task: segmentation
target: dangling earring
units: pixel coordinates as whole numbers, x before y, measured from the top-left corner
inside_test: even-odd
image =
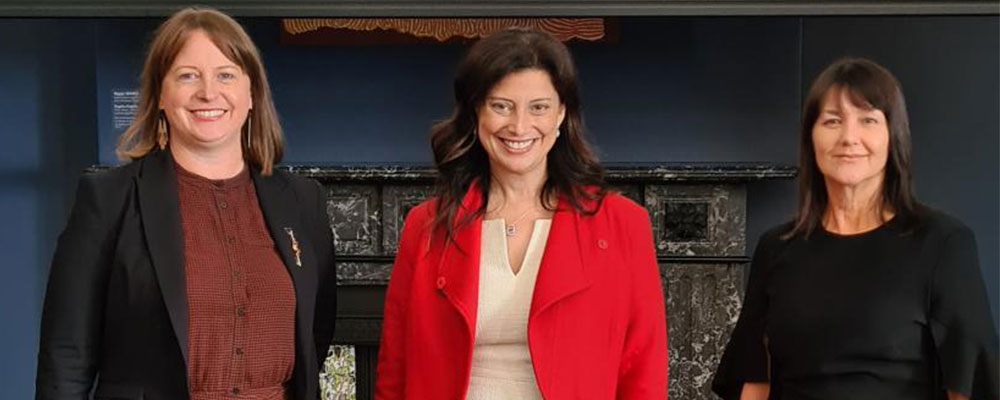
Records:
[[[157,144],[162,151],[167,145],[169,141],[169,135],[167,123],[164,112],[162,109],[159,112],[157,124]]]
[[[245,148],[249,149],[251,144],[252,114],[252,108],[248,112],[246,123],[246,133]]]

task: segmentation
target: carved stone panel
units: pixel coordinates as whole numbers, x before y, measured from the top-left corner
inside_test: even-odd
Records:
[[[384,186],[383,191],[382,205],[383,215],[383,254],[391,255],[396,254],[399,238],[405,217],[409,210],[426,199],[432,190],[430,186]]]
[[[380,234],[379,198],[377,188],[373,186],[355,185],[330,185],[328,188],[327,211],[334,237],[336,251],[338,255],[378,255],[379,232]]]
[[[650,185],[645,188],[645,205],[650,213],[654,238],[658,254],[662,256],[745,256],[745,186],[729,184],[706,184],[700,185],[678,184],[676,185]]]
[[[692,400],[718,399],[711,391],[711,380],[739,313],[741,300],[737,290],[742,280],[742,264],[675,264],[660,265],[666,300],[668,333],[669,381],[668,398]]]
[[[392,261],[382,262],[359,262],[341,261],[337,263],[337,271],[338,285],[387,285],[390,276],[392,265]]]

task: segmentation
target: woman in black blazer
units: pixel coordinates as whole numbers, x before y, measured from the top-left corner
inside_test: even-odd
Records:
[[[318,184],[273,168],[282,156],[282,135],[258,51],[237,22],[214,10],[189,8],[176,13],[159,28],[150,46],[141,79],[140,104],[136,119],[120,140],[118,153],[133,161],[125,166],[82,177],[68,224],[59,239],[49,279],[42,319],[36,390],[36,399],[114,398],[156,400],[227,398],[314,400],[318,395],[318,370],[332,338],[335,304],[335,277],[332,234],[327,224],[324,193]]]

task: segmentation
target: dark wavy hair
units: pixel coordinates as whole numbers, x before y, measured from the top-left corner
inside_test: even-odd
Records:
[[[461,221],[455,221],[464,195],[473,183],[478,181],[483,200],[488,198],[491,178],[488,156],[475,134],[477,111],[494,85],[511,73],[529,69],[539,69],[547,72],[567,114],[559,128],[562,132],[547,156],[547,178],[540,195],[542,204],[550,211],[555,211],[555,206],[548,203],[552,195],[562,196],[577,210],[589,216],[596,211],[608,189],[604,179],[604,170],[585,138],[575,67],[569,51],[566,46],[545,32],[529,28],[507,28],[477,42],[468,51],[460,63],[454,81],[455,106],[449,118],[432,126],[430,140],[438,176],[434,194],[437,200],[433,229],[443,231],[449,240],[455,227],[469,222],[485,213],[487,201],[483,201],[480,207]]]
[[[819,74],[813,83],[803,104],[800,138],[800,155],[798,199],[798,210],[791,229],[785,236],[786,240],[800,235],[807,238],[819,225],[828,204],[828,195],[822,173],[817,164],[812,135],[813,128],[822,111],[824,96],[831,90],[843,90],[853,105],[865,109],[876,109],[883,112],[887,120],[889,135],[888,155],[878,205],[878,215],[883,215],[881,210],[890,210],[903,221],[915,222],[917,217],[917,206],[912,187],[911,172],[911,142],[908,118],[901,86],[896,78],[885,68],[868,59],[858,58],[845,58],[835,61]]]

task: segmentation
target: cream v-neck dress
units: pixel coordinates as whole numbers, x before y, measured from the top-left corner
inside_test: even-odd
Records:
[[[483,220],[481,239],[481,250],[478,307],[472,364],[466,400],[500,400],[512,399],[529,400],[542,398],[536,382],[527,341],[527,321],[536,279],[552,220],[540,219],[535,221],[521,268],[517,274],[513,273],[508,259],[504,219]]]

